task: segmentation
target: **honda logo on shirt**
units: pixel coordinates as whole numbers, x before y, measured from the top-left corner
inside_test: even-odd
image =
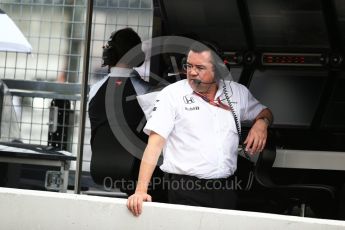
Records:
[[[191,96],[184,96],[183,99],[185,103],[186,104],[190,104],[195,103],[195,99]]]

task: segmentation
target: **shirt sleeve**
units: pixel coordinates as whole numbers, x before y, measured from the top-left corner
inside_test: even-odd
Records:
[[[143,131],[148,135],[149,135],[151,131],[155,132],[164,138],[167,139],[167,138],[174,127],[175,115],[176,114],[175,110],[175,106],[173,102],[172,95],[166,90],[164,89],[157,95],[155,103],[150,116],[148,119],[147,123],[145,126]]]
[[[241,120],[242,121],[253,121],[261,111],[267,107],[261,104],[250,92],[245,86],[242,86],[241,89],[241,99],[244,106],[242,108],[241,115],[242,113]]]
[[[157,96],[160,93],[157,91],[155,92],[153,92],[137,96],[137,99],[138,103],[143,111],[147,120],[149,120],[150,117],[151,119],[151,114],[155,105],[156,100]]]

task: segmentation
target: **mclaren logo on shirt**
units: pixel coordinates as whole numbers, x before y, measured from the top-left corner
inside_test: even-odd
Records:
[[[185,110],[188,111],[195,111],[200,109],[199,106],[194,106],[192,107],[185,107]]]
[[[157,110],[157,106],[155,105],[161,100],[156,100],[156,101],[152,110],[152,111],[156,111]]]
[[[192,96],[188,95],[190,96],[187,95],[183,97],[183,100],[185,104],[190,104],[195,103],[195,100]]]

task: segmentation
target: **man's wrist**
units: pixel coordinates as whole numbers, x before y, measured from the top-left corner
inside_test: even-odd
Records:
[[[143,193],[147,193],[149,184],[151,182],[146,182],[138,181],[135,192]]]
[[[264,117],[260,117],[256,119],[256,121],[261,120],[262,120],[266,123],[267,127],[270,127],[271,123],[271,122],[268,118]]]

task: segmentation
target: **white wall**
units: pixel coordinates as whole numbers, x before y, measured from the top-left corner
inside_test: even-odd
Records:
[[[308,230],[336,230],[345,229],[345,222],[339,221],[285,216],[259,213],[238,211],[203,208],[155,203],[145,203],[144,212],[140,217],[134,217],[127,209],[125,205],[126,200],[122,199],[70,194],[2,188],[0,188],[0,228],[8,230],[15,229],[35,230],[42,229],[48,230],[63,229],[95,229],[99,230],[106,229],[156,230],[160,229],[169,230],[183,229],[194,230],[216,230],[225,229],[276,230],[281,229],[286,230],[299,229]]]

